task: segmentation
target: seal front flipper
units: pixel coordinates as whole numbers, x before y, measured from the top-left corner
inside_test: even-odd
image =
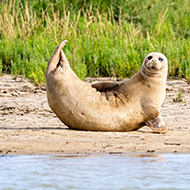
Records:
[[[165,123],[162,117],[161,116],[160,114],[157,118],[149,120],[146,122],[146,125],[152,129],[153,131],[153,133],[167,133],[168,130],[166,125],[165,124]]]
[[[106,81],[104,82],[100,82],[92,84],[92,87],[96,89],[97,91],[101,92],[112,91],[116,88],[122,83],[120,82],[114,82],[110,81]]]

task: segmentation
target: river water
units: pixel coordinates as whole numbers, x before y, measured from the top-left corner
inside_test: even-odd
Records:
[[[41,190],[45,189],[55,190],[53,189],[60,190],[67,189],[72,190],[85,189],[116,190],[151,189],[164,190],[190,189],[190,154],[145,154],[147,155],[139,154],[138,155],[132,154],[127,155],[71,155],[73,156],[65,155],[51,155],[5,156],[0,157],[0,190],[11,190],[13,189],[26,190],[30,189],[35,190]]]

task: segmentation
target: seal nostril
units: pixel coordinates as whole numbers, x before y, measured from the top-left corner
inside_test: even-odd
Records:
[[[155,61],[157,60],[152,60],[153,63],[157,62]]]

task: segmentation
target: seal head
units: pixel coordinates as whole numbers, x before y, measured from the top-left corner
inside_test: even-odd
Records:
[[[166,80],[167,76],[168,69],[168,65],[167,58],[161,53],[155,52],[151,52],[153,53],[149,53],[145,58],[142,65],[141,72],[143,75],[143,76],[156,77],[163,78],[161,79]]]

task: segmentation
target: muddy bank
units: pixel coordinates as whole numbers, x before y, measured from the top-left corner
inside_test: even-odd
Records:
[[[68,129],[55,115],[50,109],[47,101],[45,87],[37,88],[26,79],[20,78],[12,78],[11,75],[4,75],[0,77],[0,154],[49,154],[53,153],[76,154],[83,154],[104,153],[113,154],[136,153],[190,153],[190,85],[187,84],[185,80],[167,80],[167,91],[166,98],[161,110],[164,119],[168,127],[168,133],[164,134],[153,134],[151,129],[144,127],[137,131],[133,132],[95,132],[72,130]],[[93,79],[87,78],[87,82],[92,82]],[[108,78],[98,79],[101,80],[111,80]]]

